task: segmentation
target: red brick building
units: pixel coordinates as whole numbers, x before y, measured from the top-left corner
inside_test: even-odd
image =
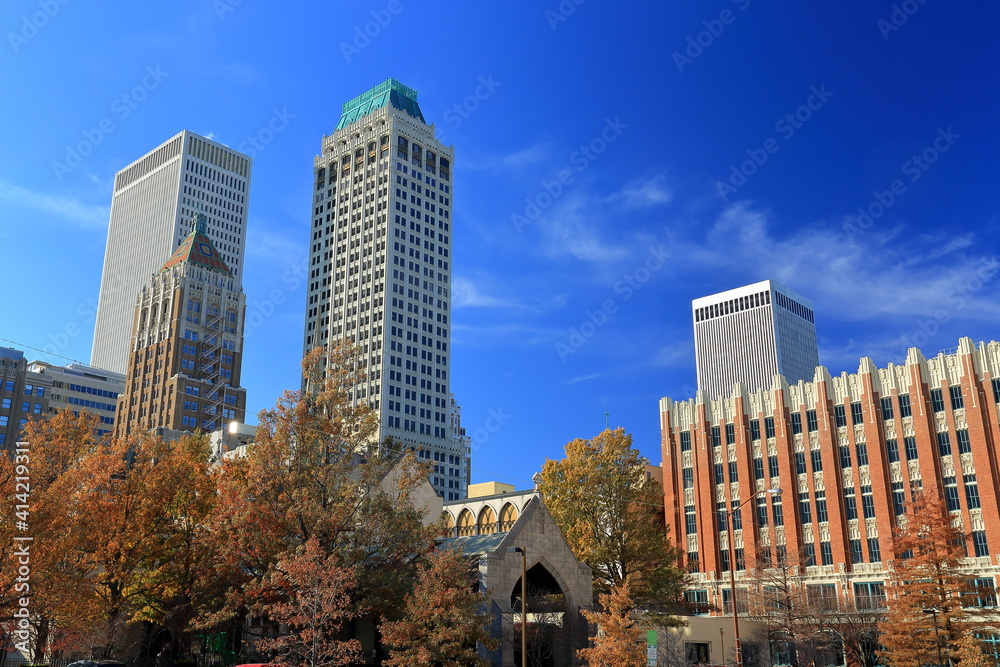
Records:
[[[732,513],[737,589],[750,567],[784,558],[797,567],[811,593],[836,600],[851,594],[859,606],[883,606],[885,573],[892,556],[891,538],[898,520],[917,489],[943,497],[970,537],[967,544],[969,576],[984,588],[995,588],[1000,568],[1000,423],[1000,343],[994,341],[977,346],[963,337],[956,352],[926,359],[912,347],[904,364],[876,368],[870,358],[862,359],[857,373],[831,377],[825,367],[817,367],[814,381],[789,385],[777,376],[771,390],[746,395],[738,385],[731,397],[708,401],[703,394],[682,403],[664,397],[660,403],[666,520],[678,545],[686,552],[693,583],[688,600],[722,608],[730,596],[727,514],[749,499],[740,512]],[[752,495],[770,488],[781,488],[781,495]]]

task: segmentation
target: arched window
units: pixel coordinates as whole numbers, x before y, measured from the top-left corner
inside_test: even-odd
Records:
[[[458,519],[457,534],[459,536],[465,536],[474,535],[476,529],[474,515],[467,509],[463,509],[459,515]]]
[[[445,522],[445,526],[444,537],[448,538],[455,537],[455,523],[453,518],[450,513],[446,513]]]
[[[488,534],[497,532],[496,520],[496,516],[492,508],[486,505],[480,513],[478,523],[478,534]]]
[[[501,510],[498,527],[498,531],[505,532],[510,530],[518,518],[518,512],[514,505],[510,503],[506,503]]]

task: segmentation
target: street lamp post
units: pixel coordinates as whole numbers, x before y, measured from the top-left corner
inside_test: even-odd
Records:
[[[926,613],[932,614],[935,632],[937,652],[940,666],[944,667],[945,665],[941,648],[940,635],[936,615],[938,610],[935,608],[931,608],[927,609],[922,609],[923,613],[928,614]]]
[[[756,492],[740,503],[735,509],[725,514],[728,543],[731,590],[731,600],[733,616],[734,634],[734,648],[736,667],[743,667],[741,643],[739,628],[739,623],[736,594],[735,573],[736,565],[735,561],[734,538],[730,517],[732,513],[737,512],[745,505],[758,496],[765,493],[776,496],[781,494],[781,488],[772,488]]]
[[[512,547],[508,549],[508,553],[520,553],[522,558],[521,597],[521,663],[522,667],[527,667],[527,630],[526,607],[526,547]]]

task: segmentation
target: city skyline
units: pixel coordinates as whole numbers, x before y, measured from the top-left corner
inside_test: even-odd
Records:
[[[18,103],[3,108],[5,162],[0,168],[0,256],[13,285],[0,300],[0,344],[57,364],[89,359],[115,173],[185,128],[254,159],[243,282],[248,304],[244,379],[250,413],[270,406],[283,389],[298,387],[308,270],[308,234],[314,184],[307,174],[320,137],[333,133],[344,101],[391,76],[420,91],[422,110],[444,145],[456,148],[454,245],[451,384],[473,443],[472,482],[495,478],[526,488],[545,457],[561,458],[565,442],[622,424],[653,463],[659,463],[658,398],[689,399],[696,383],[690,300],[772,277],[809,296],[815,305],[821,359],[833,375],[856,371],[859,357],[900,364],[911,344],[930,357],[968,335],[976,342],[997,338],[997,193],[990,159],[998,143],[996,94],[981,82],[995,79],[996,50],[987,31],[999,9],[919,5],[914,13],[896,14],[891,3],[777,9],[742,0],[713,7],[531,3],[500,7],[417,8],[404,2],[369,2],[338,11],[319,5],[286,12],[227,0],[109,10],[61,3],[50,16],[35,2],[13,3],[0,10],[7,37],[1,77]]]

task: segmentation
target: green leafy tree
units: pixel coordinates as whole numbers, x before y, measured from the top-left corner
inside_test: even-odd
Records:
[[[678,565],[679,550],[670,546],[663,514],[663,489],[656,480],[648,478],[645,469],[647,462],[632,445],[632,437],[621,428],[605,431],[593,439],[576,439],[566,445],[566,457],[561,460],[547,460],[543,466],[539,488],[551,513],[563,532],[576,557],[591,567],[595,576],[596,593],[611,590],[628,581],[636,603],[646,606],[669,603],[678,597],[684,581],[684,574]]]
[[[439,665],[443,667],[486,667],[489,662],[477,654],[477,643],[492,649],[497,644],[487,631],[488,617],[479,611],[486,598],[484,594],[474,591],[470,561],[457,550],[441,549],[429,555],[426,561],[419,566],[419,573],[413,590],[405,599],[402,618],[382,624],[381,630],[384,642],[392,647],[390,657],[384,664],[393,667],[409,667],[413,665]]]

